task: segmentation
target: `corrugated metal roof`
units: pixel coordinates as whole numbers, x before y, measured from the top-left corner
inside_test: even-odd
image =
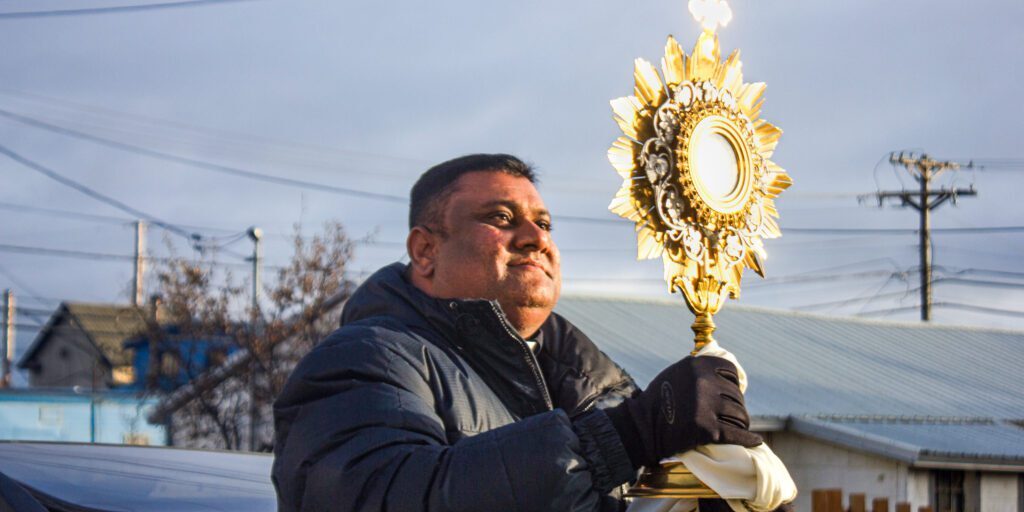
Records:
[[[730,303],[714,318],[718,327],[714,337],[737,356],[749,375],[748,407],[752,414],[768,416],[811,415],[856,415],[1024,418],[1024,332],[974,328],[908,324],[822,316],[746,307]],[[662,300],[644,300],[563,296],[556,310],[581,328],[607,353],[644,385],[663,368],[692,350],[691,315],[680,296]]]
[[[959,463],[966,464],[1005,465],[1024,466],[1024,429],[1012,424],[984,419],[914,418],[832,418],[797,418],[792,421],[791,429],[806,435],[921,466],[945,465]]]

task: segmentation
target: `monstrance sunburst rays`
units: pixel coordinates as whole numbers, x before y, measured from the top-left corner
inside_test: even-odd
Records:
[[[721,62],[718,39],[712,28],[701,33],[690,56],[685,55],[675,38],[668,37],[660,75],[654,65],[642,59],[635,60],[635,94],[611,101],[615,119],[623,133],[608,150],[609,161],[625,181],[608,208],[613,212],[636,223],[639,259],[662,257],[669,291],[681,290],[697,319],[693,326],[697,350],[710,340],[714,325],[711,318],[721,307],[726,295],[738,299],[743,269],[748,267],[764,277],[764,239],[780,236],[774,199],[792,183],[786,172],[770,160],[782,131],[760,117],[765,83],[744,83],[738,49]]]

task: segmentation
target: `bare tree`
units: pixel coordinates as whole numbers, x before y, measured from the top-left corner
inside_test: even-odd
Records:
[[[152,306],[145,335],[149,341],[150,355],[146,387],[151,392],[167,392],[169,386],[185,384],[163,397],[155,417],[171,426],[175,443],[205,448],[270,450],[272,434],[269,420],[271,405],[297,362],[337,326],[340,304],[349,297],[354,285],[347,275],[347,267],[353,253],[353,245],[338,222],[329,222],[322,233],[305,239],[297,228],[293,240],[294,252],[289,264],[278,269],[276,279],[265,288],[265,299],[254,312],[245,287],[236,285],[229,271],[221,273],[211,260],[190,261],[177,257],[170,258],[157,271],[159,306]]]

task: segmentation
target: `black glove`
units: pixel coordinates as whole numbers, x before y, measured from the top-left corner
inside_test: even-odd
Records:
[[[699,499],[697,511],[700,512],[732,512],[732,509],[724,499]],[[790,503],[786,503],[773,510],[773,512],[795,512],[795,507]]]
[[[740,390],[735,366],[725,359],[709,356],[685,358],[662,371],[650,384],[646,390],[616,406],[605,410],[620,437],[634,467],[655,465],[660,459],[706,444],[736,444],[751,448],[763,442],[760,436],[749,431],[749,419]]]

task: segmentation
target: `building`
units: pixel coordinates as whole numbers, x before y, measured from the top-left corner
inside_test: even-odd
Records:
[[[928,504],[935,510],[993,511],[1024,511],[1024,363],[1024,332],[848,319],[745,307],[731,302],[716,317],[715,339],[737,356],[748,375],[747,405],[755,425],[789,469],[801,492],[796,503],[798,510],[809,511],[811,489],[840,488],[846,492],[910,502],[913,510]],[[643,385],[673,360],[686,356],[693,345],[689,326],[693,320],[681,297],[663,300],[626,300],[618,298],[568,297],[559,302],[558,311],[576,324]]]
[[[92,390],[103,390],[133,383],[135,379],[131,354],[123,345],[125,340],[142,332],[145,327],[145,320],[141,309],[131,306],[104,304],[62,302],[39,333],[17,364],[18,368],[28,371],[29,386],[36,388],[82,388]]]
[[[151,341],[146,334],[127,339],[122,346],[131,353],[133,381],[128,385],[139,390],[148,389],[165,393],[170,392],[190,382],[210,369],[224,364],[228,357],[238,349],[234,339],[226,335],[212,336],[197,336],[181,333],[179,327],[169,325],[161,327],[160,339]]]
[[[60,390],[50,389],[46,390],[9,388],[0,390],[0,439],[7,440],[55,441],[147,445],[166,445],[168,440],[165,426],[149,424],[146,419],[157,403],[157,398],[140,398],[136,393],[117,391]]]

